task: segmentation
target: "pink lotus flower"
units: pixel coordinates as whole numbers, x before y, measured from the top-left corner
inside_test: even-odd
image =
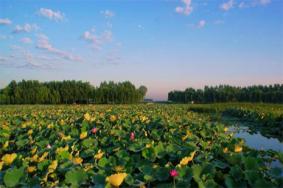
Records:
[[[135,139],[135,134],[136,133],[132,132],[130,134],[130,140],[134,141],[133,140]]]
[[[94,127],[94,129],[93,127],[91,131],[94,135],[98,130],[98,128]]]
[[[178,175],[178,174],[177,170],[173,169],[170,171],[170,176],[173,177],[179,176]]]
[[[49,143],[47,146],[47,149],[51,149],[51,145]]]

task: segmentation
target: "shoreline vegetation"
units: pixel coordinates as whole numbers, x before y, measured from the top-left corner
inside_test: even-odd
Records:
[[[112,81],[107,82],[103,82],[97,87],[94,86],[87,82],[71,80],[57,81],[44,82],[40,82],[36,80],[23,80],[19,82],[12,81],[4,88],[0,90],[0,104],[76,104],[74,103],[81,104],[95,103],[100,104],[126,104],[137,103],[142,101],[148,89],[144,85],[137,88],[132,83],[128,81],[120,82],[116,83]]]
[[[212,86],[206,86],[202,89],[187,88],[183,91],[174,90],[169,92],[167,101],[154,101],[150,99],[145,99],[148,88],[142,85],[138,88],[129,81],[119,82],[107,81],[101,82],[99,86],[94,86],[87,82],[71,80],[58,81],[40,82],[36,80],[24,80],[17,82],[13,80],[7,86],[0,90],[0,104],[123,104],[148,103],[152,102],[161,103],[179,103],[183,104],[194,103],[200,104],[215,103],[247,102],[256,103],[274,103],[283,104],[283,84],[263,85],[256,85],[244,87],[238,87],[226,85]]]
[[[244,87],[238,87],[226,85],[212,86],[206,86],[202,89],[187,88],[183,91],[179,91],[175,90],[168,93],[168,100],[173,102],[180,103],[207,103],[230,102],[252,102],[275,103],[283,103],[283,84],[275,84],[271,85],[256,85]]]

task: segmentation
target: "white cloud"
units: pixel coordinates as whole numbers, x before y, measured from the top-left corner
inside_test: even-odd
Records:
[[[145,29],[143,25],[139,24],[137,27],[139,28],[137,29],[144,30]]]
[[[204,20],[200,20],[197,25],[197,28],[202,28],[206,25],[206,21]]]
[[[50,9],[44,8],[40,8],[38,12],[38,14],[51,20],[58,21],[63,21],[64,19],[64,14],[59,11],[55,11]]]
[[[247,6],[245,2],[241,2],[238,6],[240,8],[246,8]]]
[[[232,7],[233,9],[234,1],[235,0],[230,0],[220,5],[220,8],[225,11],[227,11],[231,9]]]
[[[83,39],[88,42],[91,43],[92,47],[96,49],[101,49],[102,45],[108,43],[112,41],[112,35],[113,35],[111,31],[110,30],[106,30],[102,33],[99,35],[96,34],[94,28],[93,28],[89,31],[85,31],[82,36],[82,40]]]
[[[184,4],[183,6],[179,6],[175,8],[175,11],[180,14],[188,15],[191,14],[191,13],[193,9],[191,4],[192,2],[192,0],[182,0],[183,4]]]
[[[113,26],[111,22],[107,22],[106,25],[107,28],[112,29]]]
[[[12,39],[13,37],[14,36],[8,35],[1,35],[0,33],[0,40]]]
[[[23,37],[25,38],[21,38],[20,41],[23,43],[28,44],[32,43],[32,39],[28,37]]]
[[[112,41],[112,37],[113,37],[112,31],[108,30],[105,30],[102,34],[100,38],[102,43],[112,42],[110,41]]]
[[[43,68],[42,65],[43,64],[40,64],[35,60],[33,55],[29,52],[28,51],[24,51],[24,55],[23,53],[25,60],[26,64],[25,64],[21,66],[18,67],[36,68]]]
[[[0,55],[0,61],[7,61],[7,58],[5,57],[1,57]]]
[[[272,0],[260,0],[257,2],[261,5],[266,5],[272,2],[270,1]]]
[[[215,20],[214,23],[215,24],[217,25],[224,24],[224,21],[222,20]]]
[[[113,53],[110,53],[106,55],[105,60],[108,64],[117,64],[121,61],[121,57]]]
[[[26,50],[22,50],[22,55],[20,59],[24,62],[15,66],[17,67],[15,68],[20,68],[37,69],[51,69],[53,68],[49,61],[43,61],[40,57],[40,56],[32,54],[32,53]]]
[[[14,28],[13,33],[25,33],[38,30],[40,28],[35,24],[27,24],[29,23],[22,25],[24,26],[18,25],[16,25],[15,30]]]
[[[58,56],[65,59],[73,61],[77,61],[78,62],[82,61],[81,57],[77,56],[65,51],[63,51],[59,49],[55,48],[51,45],[47,36],[42,34],[40,35],[38,35],[37,48],[42,49],[48,51],[48,52]]]
[[[8,25],[12,24],[12,21],[10,19],[6,18],[0,18],[0,25]]]
[[[85,31],[82,36],[83,39],[88,40],[94,42],[98,41],[97,40],[97,38],[93,33],[92,35],[92,31]]]
[[[182,14],[184,10],[184,8],[179,6],[175,8],[175,11],[178,13]]]
[[[112,11],[108,10],[105,10],[100,12],[103,16],[104,15],[105,18],[110,18],[114,16],[115,15]]]
[[[35,55],[28,51],[27,49],[20,46],[14,45],[13,45],[9,48],[14,51],[13,52],[12,54],[6,56],[0,57],[0,65],[3,66],[18,68],[25,68],[38,69],[42,69],[51,68],[51,64],[50,66],[51,61],[48,61],[41,59],[39,55]]]
[[[6,58],[8,57],[0,56],[0,66],[9,66],[9,61],[8,60],[10,59]]]
[[[5,35],[0,35],[0,40],[6,40],[7,38],[7,36]]]
[[[256,0],[252,1],[243,1],[237,6],[240,8],[249,8],[259,6],[263,6],[267,5],[271,3],[271,0]]]

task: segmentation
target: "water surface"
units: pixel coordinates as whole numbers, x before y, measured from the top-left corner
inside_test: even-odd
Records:
[[[269,149],[280,152],[283,152],[283,143],[281,142],[279,142],[279,140],[275,138],[269,138],[265,137],[259,132],[253,133],[249,132],[249,128],[245,126],[231,126],[230,129],[231,132],[234,132],[234,136],[239,138],[243,138],[248,146],[254,149],[261,150],[269,150]]]

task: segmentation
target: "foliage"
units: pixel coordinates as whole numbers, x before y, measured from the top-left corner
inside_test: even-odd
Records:
[[[264,104],[244,103],[217,103],[215,104],[199,104],[189,105],[188,110],[191,111],[201,113],[209,113],[213,117],[217,117],[216,120],[227,123],[230,123],[231,120],[235,119],[239,122],[245,123],[249,127],[252,132],[260,131],[263,136],[269,137],[273,137],[277,138],[283,142],[283,109],[282,105],[276,104]],[[231,117],[232,119],[228,118]]]
[[[259,151],[248,148],[242,140],[234,137],[227,133],[223,124],[210,122],[208,118],[204,115],[188,111],[188,105],[172,105],[141,104],[137,105],[85,105],[29,106],[0,106],[0,153],[1,159],[0,186],[15,187],[107,187],[115,186],[128,187],[172,187],[174,182],[176,187],[279,187],[283,181],[282,177],[278,175],[283,169],[273,168],[270,164],[275,160],[282,160],[282,154],[274,151]],[[16,157],[8,163],[2,163],[2,156],[8,155],[15,153]],[[98,129],[92,133],[94,127]],[[173,175],[171,170],[176,170]]]
[[[102,82],[99,87],[95,87],[90,84],[91,83],[79,81],[54,81],[41,83],[38,81],[29,80],[27,81],[23,80],[20,82],[12,81],[9,85],[0,91],[0,104],[62,104],[85,103],[115,104],[134,103],[141,102],[146,94],[147,90],[146,86],[140,86],[137,90],[131,82],[127,81],[119,83],[109,82]]]
[[[227,102],[254,102],[277,103],[283,103],[283,84],[273,84],[275,85],[264,86],[260,85],[256,86],[244,87],[235,87],[227,85],[221,85],[213,87],[205,86],[204,89],[198,89],[196,90],[192,88],[188,88],[184,91],[172,91],[168,93],[168,100],[179,103],[189,103],[193,102],[196,103],[204,103]]]

